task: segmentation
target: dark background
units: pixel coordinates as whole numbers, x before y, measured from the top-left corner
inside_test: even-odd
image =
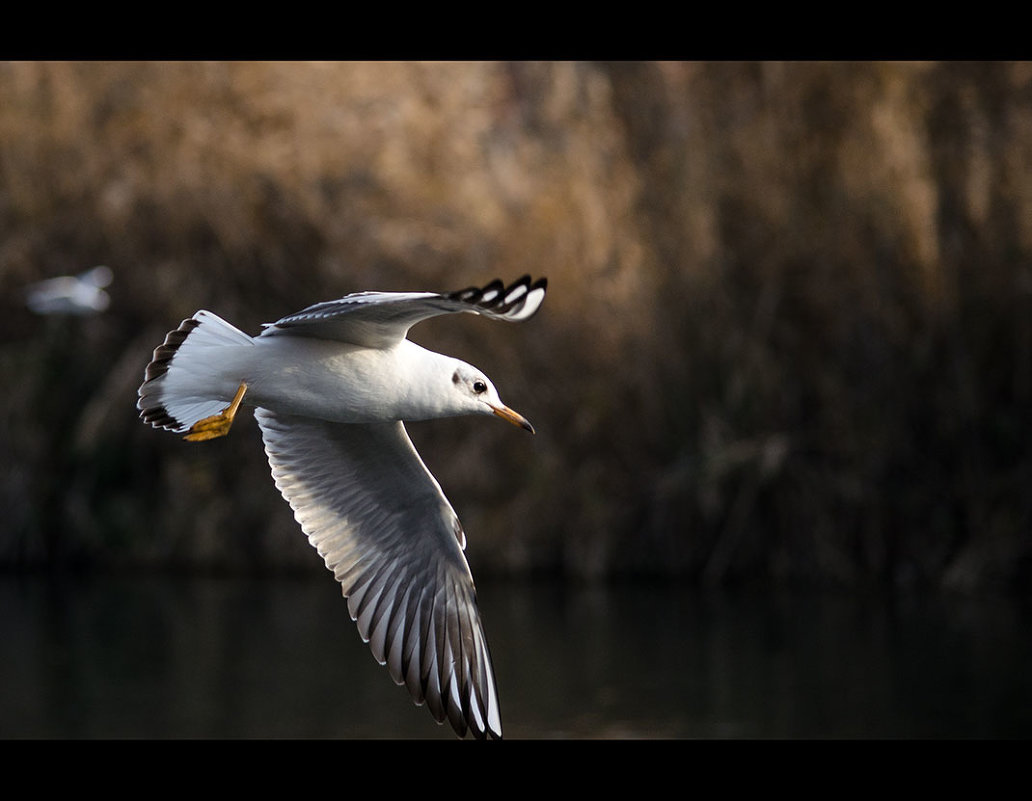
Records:
[[[1026,588],[1032,571],[1032,261],[1032,65],[1002,63],[0,63],[0,562],[5,568],[177,568],[227,572],[324,571],[271,482],[256,426],[248,412],[226,439],[195,446],[139,422],[134,400],[151,352],[180,320],[206,307],[248,331],[312,303],[359,290],[449,290],[529,273],[549,277],[549,295],[537,318],[514,327],[468,316],[427,322],[412,338],[484,368],[507,403],[535,423],[536,437],[482,418],[413,424],[412,436],[464,522],[476,575],[573,577],[666,576],[709,585],[753,581],[853,587],[872,584],[977,590]],[[101,264],[114,271],[109,311],[89,318],[37,317],[23,303],[27,284]]]

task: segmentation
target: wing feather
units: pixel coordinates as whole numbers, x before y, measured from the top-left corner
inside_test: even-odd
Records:
[[[406,336],[409,329],[418,322],[438,315],[462,312],[470,312],[505,321],[522,321],[532,316],[542,304],[548,281],[542,278],[532,282],[531,276],[523,276],[507,287],[498,279],[481,288],[473,287],[449,293],[409,292],[358,292],[335,300],[318,303],[266,325],[261,336],[291,335],[315,337],[349,342],[370,347],[385,348],[395,344]]]
[[[282,414],[256,409],[275,483],[293,509],[300,526],[341,584],[351,615],[377,661],[386,665],[394,681],[405,685],[416,703],[424,703],[438,723],[447,719],[461,737],[469,730],[477,737],[502,736],[496,686],[487,642],[480,620],[472,577],[460,544],[461,527],[452,508],[414,449],[402,423],[346,425]]]

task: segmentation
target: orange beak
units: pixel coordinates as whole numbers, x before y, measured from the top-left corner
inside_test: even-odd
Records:
[[[533,426],[522,416],[508,407],[504,406],[497,407],[492,405],[491,408],[494,414],[504,420],[520,427],[532,433],[535,433]]]

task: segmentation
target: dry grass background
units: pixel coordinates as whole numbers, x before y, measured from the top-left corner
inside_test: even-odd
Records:
[[[1022,586],[1032,566],[1032,427],[1032,65],[895,63],[21,63],[0,64],[0,415],[0,559],[6,565],[147,565],[231,570],[322,569],[271,483],[255,424],[249,417],[225,440],[194,447],[140,424],[134,397],[150,352],[179,321],[204,306],[249,330],[311,303],[362,289],[449,289],[528,273],[550,277],[550,294],[538,318],[517,327],[470,318],[430,321],[413,338],[484,367],[508,402],[536,423],[536,438],[481,419],[412,425],[413,437],[464,521],[476,574],[665,575],[714,583],[750,578],[852,585],[879,582],[973,588]],[[115,272],[110,311],[90,319],[39,318],[23,306],[25,284],[104,263]]]

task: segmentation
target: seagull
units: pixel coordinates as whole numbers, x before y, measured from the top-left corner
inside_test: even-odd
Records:
[[[403,422],[463,415],[492,415],[534,433],[530,422],[502,402],[494,385],[483,372],[461,360],[425,349],[406,338],[412,325],[438,315],[469,312],[512,323],[533,317],[543,301],[548,280],[523,277],[506,287],[500,280],[454,292],[360,292],[313,305],[268,325],[254,338],[204,309],[182,322],[154,351],[138,394],[138,409],[145,424],[183,434],[186,441],[199,442],[227,435],[241,404],[254,405],[275,484],[290,505],[301,528],[339,582],[360,635],[397,684],[404,684],[417,705],[425,704],[438,724],[448,720],[459,737],[502,738],[501,717],[493,668],[477,605],[473,579],[464,554],[465,534],[456,513],[413,446]]]
[[[26,302],[31,310],[42,315],[93,315],[104,311],[110,306],[110,295],[103,289],[112,283],[113,273],[109,267],[101,265],[74,276],[61,276],[44,280],[30,285],[26,290]]]

